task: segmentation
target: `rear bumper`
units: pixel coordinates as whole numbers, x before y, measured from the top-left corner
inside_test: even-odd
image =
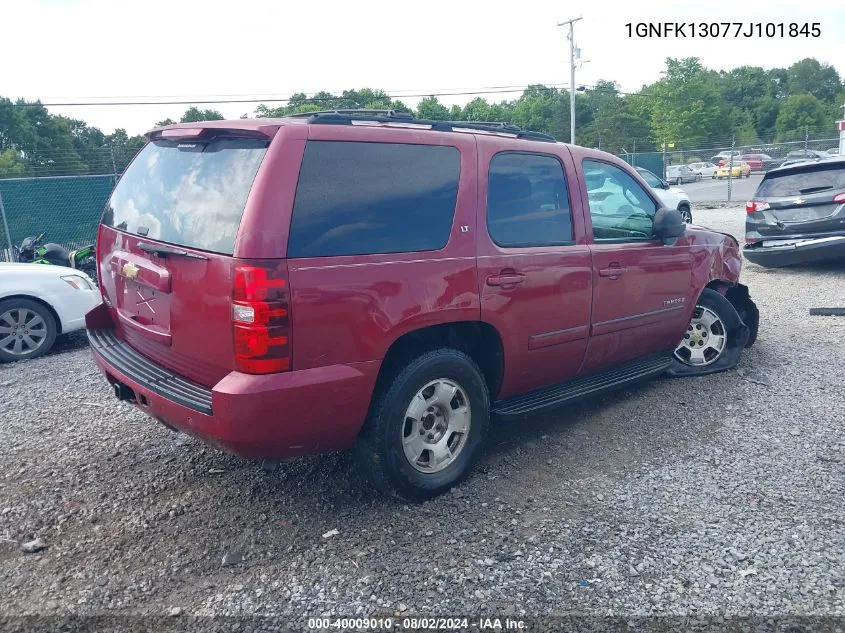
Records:
[[[834,236],[825,238],[811,239],[783,240],[783,245],[763,246],[755,246],[747,245],[742,249],[746,259],[756,264],[767,267],[778,267],[845,258],[845,236]]]
[[[251,458],[277,458],[346,448],[354,442],[366,416],[379,365],[377,361],[324,367],[266,375],[251,375],[232,371],[210,389],[187,380],[157,365],[115,337],[111,330],[89,329],[88,334],[94,359],[111,384],[120,383],[130,388],[136,406],[169,427],[191,434],[228,452]]]

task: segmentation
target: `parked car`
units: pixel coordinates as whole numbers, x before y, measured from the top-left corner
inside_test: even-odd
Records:
[[[670,166],[666,168],[666,178],[667,182],[674,183],[678,185],[689,182],[697,182],[701,180],[701,175],[685,165],[680,165],[676,166]]]
[[[733,367],[756,333],[757,310],[738,278],[742,258],[735,238],[684,223],[677,209],[666,209],[633,168],[614,156],[506,125],[422,120],[391,112],[342,111],[274,119],[201,122],[157,128],[123,174],[107,204],[98,232],[97,253],[104,303],[86,316],[93,357],[118,396],[166,424],[242,456],[273,458],[354,447],[361,465],[378,489],[411,499],[425,499],[444,491],[467,474],[483,446],[490,418],[515,421],[649,376],[704,374]]]
[[[845,258],[845,157],[833,157],[827,160],[800,163],[770,171],[765,175],[753,197],[746,205],[746,244],[743,251],[748,260],[767,267],[777,267],[823,260]]]
[[[752,171],[765,171],[778,161],[766,154],[758,153],[741,154],[741,161],[748,164]]]
[[[741,161],[734,162],[732,167],[727,165],[718,167],[716,174],[717,179],[727,178],[730,171],[730,177],[735,178],[750,177],[751,169],[747,162]]]
[[[101,302],[101,298],[94,282],[83,272],[65,267],[30,263],[0,263],[0,362],[9,362],[35,358],[49,351],[58,336],[85,328],[85,314]]]
[[[714,179],[717,170],[717,166],[710,162],[697,162],[687,165],[691,170],[698,174],[703,178],[709,178]]]
[[[809,149],[792,150],[785,155],[785,160],[798,160],[802,159],[807,160],[811,160],[830,157],[828,153]]]
[[[635,169],[649,186],[665,208],[678,210],[686,223],[692,223],[691,202],[689,197],[683,189],[676,187],[672,187],[666,182],[658,177],[652,172],[644,168],[636,167]]]
[[[737,150],[732,152],[730,151],[722,151],[710,158],[710,162],[718,166],[720,165],[722,161],[727,159],[729,160],[732,153],[735,159],[736,159],[740,156],[741,152]]]

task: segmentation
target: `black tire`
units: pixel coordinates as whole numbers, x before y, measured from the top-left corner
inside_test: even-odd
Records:
[[[712,362],[706,365],[691,365],[684,362],[673,354],[673,362],[667,373],[674,376],[704,375],[730,369],[738,364],[743,350],[749,338],[749,329],[742,321],[737,311],[729,300],[717,291],[705,288],[696,302],[696,308],[702,306],[714,312],[724,325],[726,340],[724,347],[719,356]]]
[[[687,205],[680,205],[677,210],[683,215],[685,223],[691,224],[693,220],[691,210]]]
[[[438,349],[426,353],[412,360],[382,387],[371,405],[370,413],[355,448],[356,458],[373,485],[380,491],[410,501],[423,501],[439,495],[458,483],[468,475],[475,459],[483,448],[489,424],[490,400],[488,389],[482,373],[474,361],[464,353],[454,349]],[[431,381],[441,378],[456,381],[466,393],[471,410],[471,420],[465,443],[453,462],[440,472],[424,473],[413,467],[403,451],[402,436],[406,410],[418,391]]]
[[[26,298],[13,298],[0,301],[0,317],[11,310],[27,310],[38,315],[43,320],[43,340],[37,348],[28,353],[15,354],[6,350],[4,346],[0,347],[0,362],[12,362],[31,359],[43,355],[53,346],[57,333],[57,325],[53,314],[42,304]],[[0,318],[0,327],[6,328],[11,326]],[[0,332],[0,343],[9,334],[5,332]]]

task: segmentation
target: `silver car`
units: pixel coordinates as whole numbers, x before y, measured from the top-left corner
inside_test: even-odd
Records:
[[[679,185],[688,182],[695,182],[700,181],[702,177],[700,173],[695,172],[686,165],[678,165],[676,166],[670,166],[666,168],[666,178],[667,182]]]

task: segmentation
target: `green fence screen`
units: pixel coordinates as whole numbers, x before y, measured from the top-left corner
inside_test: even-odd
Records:
[[[19,243],[27,236],[45,233],[44,242],[55,242],[71,248],[95,241],[98,224],[104,207],[117,180],[114,174],[93,176],[49,177],[0,179],[0,195],[12,244],[7,244],[5,232],[0,223],[0,244],[3,250]]]

